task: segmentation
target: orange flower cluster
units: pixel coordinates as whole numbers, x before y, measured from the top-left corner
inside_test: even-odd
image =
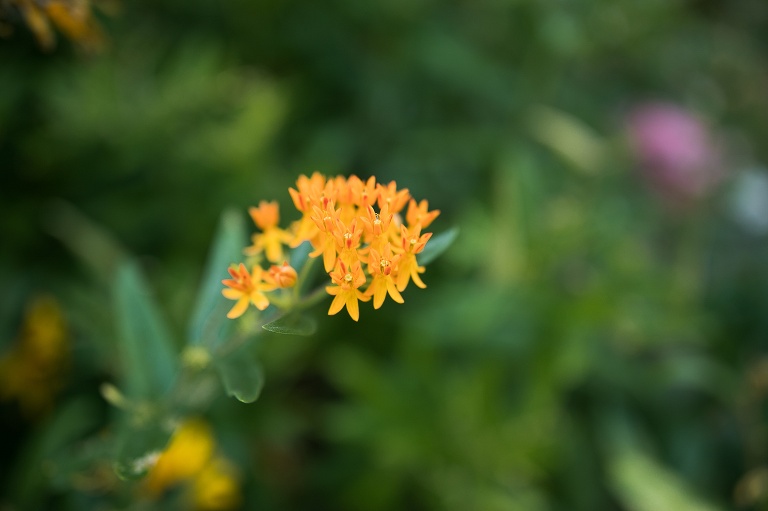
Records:
[[[396,302],[403,303],[401,293],[412,280],[420,288],[427,287],[419,276],[425,269],[418,264],[416,256],[423,250],[432,233],[421,233],[440,213],[436,210],[430,211],[426,200],[417,203],[406,189],[398,190],[395,182],[384,185],[371,178],[365,181],[355,176],[327,178],[318,172],[309,177],[300,175],[295,188],[288,188],[294,204],[303,217],[286,230],[279,228],[279,213],[277,203],[261,202],[258,208],[251,208],[250,213],[260,232],[253,236],[251,246],[246,249],[246,254],[255,255],[263,252],[269,261],[277,263],[283,260],[283,245],[295,247],[308,240],[314,249],[309,257],[321,257],[332,282],[325,290],[334,297],[328,315],[338,313],[344,306],[355,321],[359,318],[359,301],[373,300],[374,308],[378,309],[388,294]],[[228,316],[236,317],[244,312],[249,302],[262,310],[268,306],[268,300],[263,292],[287,285],[280,284],[277,274],[291,267],[284,263],[282,267],[273,266],[266,276],[259,266],[249,273],[243,264],[237,269],[229,269],[233,279],[222,281],[230,288],[223,290],[225,297],[239,300]],[[293,285],[296,279],[287,278],[288,284]]]
[[[45,50],[50,50],[55,46],[56,38],[54,31],[54,27],[74,42],[82,49],[89,52],[96,52],[104,47],[104,36],[92,8],[94,4],[106,4],[101,7],[109,8],[109,1],[87,0],[8,0],[0,3],[0,37],[9,31],[9,27],[3,22],[13,20],[15,10],[19,13],[41,47]]]

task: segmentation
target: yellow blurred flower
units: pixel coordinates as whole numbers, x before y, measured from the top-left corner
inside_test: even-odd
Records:
[[[240,504],[241,496],[235,468],[223,458],[215,458],[210,462],[197,475],[193,483],[193,497],[196,509],[216,511],[236,508]]]
[[[91,52],[97,51],[103,48],[105,40],[101,29],[93,14],[91,0],[8,0],[0,3],[0,22],[6,10],[15,8],[20,12],[27,26],[33,34],[40,46],[45,50],[51,50],[55,45],[56,39],[53,26],[82,49]]]
[[[183,484],[188,486],[188,495],[194,509],[216,511],[232,509],[238,506],[241,499],[237,472],[234,466],[223,458],[215,454],[216,445],[210,425],[200,419],[190,419],[182,424],[176,431],[167,447],[160,455],[143,482],[143,491],[152,498],[159,499],[165,491]]]
[[[144,481],[147,491],[152,495],[158,495],[168,488],[197,475],[211,460],[214,450],[214,440],[210,427],[201,420],[194,419],[183,423],[174,434],[169,444],[159,457]]]
[[[18,339],[9,352],[0,358],[0,398],[5,399],[17,399],[24,413],[34,416],[52,408],[54,398],[62,384],[62,377],[69,359],[69,344],[65,319],[58,303],[52,296],[41,296],[32,301],[28,307],[21,326]]]

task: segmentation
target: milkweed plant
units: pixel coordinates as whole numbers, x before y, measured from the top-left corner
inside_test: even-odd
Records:
[[[266,331],[279,334],[312,335],[316,330],[315,305],[328,301],[327,315],[336,315],[345,309],[350,321],[364,320],[360,302],[378,310],[388,298],[399,305],[405,302],[409,288],[426,288],[424,276],[427,264],[449,247],[458,233],[455,228],[434,236],[429,230],[439,211],[430,209],[427,200],[418,200],[394,182],[380,183],[375,178],[327,177],[318,173],[300,177],[288,191],[298,219],[281,227],[278,202],[263,200],[247,211],[253,223],[249,244],[244,215],[229,211],[223,215],[211,249],[188,328],[185,346],[180,352],[136,263],[124,256],[114,271],[113,287],[121,367],[116,381],[102,385],[101,395],[115,407],[120,418],[108,451],[118,477],[125,479],[142,478],[145,498],[158,499],[167,488],[186,483],[199,508],[227,508],[214,503],[237,503],[237,475],[230,462],[215,453],[213,432],[200,420],[221,389],[245,404],[258,400],[265,379],[254,348]]]

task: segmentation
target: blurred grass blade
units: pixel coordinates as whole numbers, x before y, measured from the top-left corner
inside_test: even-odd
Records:
[[[57,238],[90,269],[106,282],[110,281],[115,272],[119,262],[125,258],[125,251],[111,235],[99,225],[84,215],[69,203],[62,201],[55,201],[49,207],[47,213],[47,224],[52,235]]]
[[[629,511],[720,511],[718,507],[703,501],[691,491],[682,479],[674,473],[662,466],[650,457],[639,450],[630,448],[619,449],[610,461],[611,477],[614,490],[620,500]]]
[[[418,265],[425,265],[430,263],[448,249],[458,236],[459,230],[457,226],[437,235],[432,237],[426,244],[422,252],[417,255]]]
[[[246,346],[217,360],[216,367],[220,374],[226,393],[244,403],[252,403],[258,399],[264,384],[264,377],[262,368],[249,346]]]
[[[299,313],[293,313],[281,317],[269,323],[263,325],[263,328],[271,332],[281,334],[307,336],[313,335],[316,331],[317,325],[314,319]]]
[[[242,217],[235,212],[229,211],[223,214],[213,243],[198,291],[195,308],[190,321],[188,333],[188,343],[194,345],[205,343],[212,347],[217,345],[231,334],[234,323],[226,318],[226,314],[233,304],[221,295],[222,280],[228,278],[227,268],[233,263],[240,261],[242,257],[242,251],[247,235]]]
[[[156,399],[169,389],[176,373],[177,365],[174,346],[168,329],[159,313],[159,309],[135,263],[126,261],[118,268],[114,290],[120,352],[120,359],[122,363],[122,375],[127,395],[132,398]]]

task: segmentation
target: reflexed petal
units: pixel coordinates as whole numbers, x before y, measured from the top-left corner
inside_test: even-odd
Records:
[[[420,288],[427,288],[426,284],[422,281],[419,275],[419,267],[415,265],[414,265],[411,270],[411,276],[414,283],[416,285]]]
[[[328,315],[334,315],[340,311],[343,307],[345,303],[344,296],[343,294],[337,294],[334,299],[329,309]]]
[[[335,265],[336,261],[336,252],[335,247],[333,243],[333,239],[329,237],[326,241],[325,247],[323,251],[323,258],[325,271],[328,272],[332,271]]]
[[[387,286],[385,280],[380,277],[376,277],[373,281],[365,294],[369,296],[373,295],[373,303],[374,309],[380,308],[386,296],[387,292]]]
[[[269,301],[266,296],[258,292],[254,292],[251,296],[251,302],[260,310],[265,310],[269,305]]]
[[[404,303],[404,300],[401,295],[391,278],[387,280],[387,290],[390,296],[395,302],[400,303]]]
[[[354,321],[358,321],[359,317],[359,313],[358,300],[356,294],[352,293],[346,294],[346,302],[347,310],[351,317]],[[342,295],[340,295],[336,298],[338,298]]]
[[[234,319],[241,316],[246,310],[248,306],[249,301],[247,297],[241,297],[237,302],[232,309],[228,312],[227,317],[231,319]]]
[[[227,288],[226,288],[222,290],[222,295],[227,298],[229,299],[236,300],[240,298],[243,294],[242,292],[235,289]]]

